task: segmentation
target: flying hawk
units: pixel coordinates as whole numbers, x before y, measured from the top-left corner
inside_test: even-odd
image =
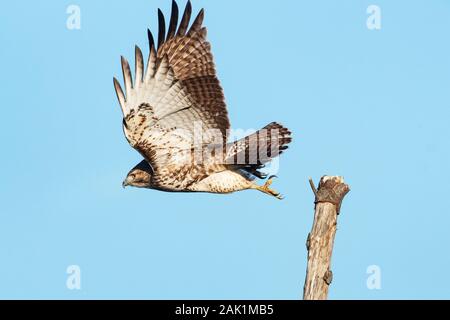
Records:
[[[250,189],[258,190],[281,199],[280,194],[270,188],[273,176],[262,186],[255,184],[256,178],[266,179],[267,175],[260,171],[266,164],[286,150],[291,140],[291,132],[279,124],[274,122],[255,133],[235,142],[227,143],[230,132],[230,124],[222,88],[217,77],[210,44],[206,39],[207,29],[202,26],[204,15],[203,8],[189,28],[192,10],[191,2],[188,1],[180,23],[178,25],[179,12],[177,4],[173,1],[170,21],[167,33],[164,14],[158,9],[159,26],[158,43],[148,29],[150,52],[145,69],[142,51],[139,47],[135,46],[135,76],[133,81],[129,64],[125,58],[121,58],[125,93],[115,77],[114,86],[123,114],[123,129],[129,144],[145,158],[128,173],[122,185],[171,192],[194,192],[227,193]]]

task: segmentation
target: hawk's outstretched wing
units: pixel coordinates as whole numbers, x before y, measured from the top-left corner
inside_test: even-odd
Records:
[[[118,82],[114,77],[114,85],[124,117],[123,125],[125,135],[131,146],[140,152],[156,171],[160,165],[177,162],[188,153],[182,152],[193,148],[195,134],[199,134],[198,129],[200,124],[203,132],[202,143],[210,143],[217,137],[217,131],[226,141],[226,133],[230,126],[222,89],[217,78],[210,45],[206,39],[206,28],[202,27],[204,13],[202,9],[189,29],[192,8],[189,0],[178,27],[178,5],[173,1],[171,18],[167,34],[165,20],[162,11],[158,10],[159,22],[159,33],[157,50],[152,35],[148,30],[150,50],[147,66],[145,70],[142,51],[136,45],[135,56],[135,78],[133,83],[130,67],[126,59],[122,57],[122,65],[125,93]],[[216,134],[212,134],[208,129],[216,129]]]

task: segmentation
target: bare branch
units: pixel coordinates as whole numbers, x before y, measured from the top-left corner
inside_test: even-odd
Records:
[[[328,297],[328,290],[333,278],[333,274],[330,269],[332,253],[337,226],[337,219],[341,206],[342,201],[346,195],[350,190],[349,186],[345,184],[343,177],[337,177],[323,176],[317,190],[312,179],[309,181],[315,196],[315,212],[312,230],[308,236],[307,242],[308,254],[308,263],[303,296],[304,300],[326,300]]]

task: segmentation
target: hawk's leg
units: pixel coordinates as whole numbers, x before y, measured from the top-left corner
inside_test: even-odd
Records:
[[[278,199],[282,200],[283,198],[280,193],[272,189],[270,189],[271,184],[273,183],[273,179],[277,177],[275,176],[271,176],[266,182],[263,186],[261,186],[255,185],[255,189],[260,191],[264,193],[275,197]]]

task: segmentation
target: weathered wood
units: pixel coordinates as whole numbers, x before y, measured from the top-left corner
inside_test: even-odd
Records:
[[[335,236],[337,228],[337,217],[340,211],[342,201],[350,189],[342,177],[323,176],[320,183],[317,191],[312,180],[310,180],[311,187],[315,195],[315,212],[312,230],[307,239],[308,259],[307,273],[305,282],[303,299],[307,300],[326,300],[328,296],[328,290],[333,278],[333,274],[330,269]]]

